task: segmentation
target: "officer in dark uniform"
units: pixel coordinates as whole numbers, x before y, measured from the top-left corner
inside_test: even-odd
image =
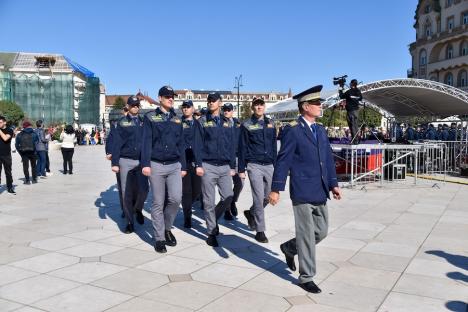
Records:
[[[277,142],[276,131],[273,120],[264,115],[265,109],[265,103],[263,99],[259,98],[254,98],[252,102],[252,107],[253,115],[241,125],[241,135],[239,147],[239,159],[238,170],[241,178],[245,178],[245,171],[247,170],[251,187],[253,199],[253,204],[250,209],[243,212],[246,217],[250,228],[256,231],[255,239],[262,243],[269,243],[265,233],[265,222],[264,209],[268,203],[268,196],[271,190],[271,186],[274,167],[277,155]]]
[[[144,217],[142,212],[148,192],[148,179],[142,174],[141,169],[140,162],[142,139],[143,121],[139,114],[140,102],[136,95],[128,98],[127,104],[128,114],[119,119],[113,132],[112,141],[112,157],[111,161],[112,165],[112,171],[120,174],[121,187],[123,198],[123,203],[124,211],[127,221],[127,226],[124,233],[132,233],[134,230],[134,214],[136,214],[136,219],[139,224],[144,224]]]
[[[294,256],[298,253],[299,263],[299,285],[308,292],[317,293],[321,292],[320,288],[314,283],[313,278],[316,274],[315,245],[326,237],[328,229],[328,212],[326,203],[331,190],[335,199],[341,199],[341,192],[336,179],[335,163],[325,128],[315,122],[316,118],[320,116],[321,110],[320,92],[323,86],[319,85],[292,97],[298,101],[298,106],[301,117],[287,126],[284,130],[279,153],[277,158],[269,200],[273,206],[279,202],[279,192],[284,191],[288,173],[290,177],[290,197],[292,201],[295,219],[295,227],[296,237],[281,245],[281,250],[285,254],[287,263],[291,270],[295,270]]]
[[[406,140],[411,141],[417,140],[417,134],[415,130],[412,126],[411,124],[408,124],[405,134],[405,138]]]
[[[112,158],[112,153],[113,135],[113,131],[117,125],[117,122],[112,122],[110,126],[109,134],[107,138],[105,143],[105,147],[106,159],[110,161]],[[123,204],[122,187],[121,189],[120,173],[116,173],[117,187],[119,195],[119,201],[122,212],[121,218],[125,218],[126,217]],[[128,108],[125,106],[122,110],[122,115],[125,116],[128,114]],[[77,142],[80,142],[79,138]]]
[[[180,118],[176,116],[173,108],[174,96],[174,92],[172,88],[168,86],[164,86],[158,91],[160,105],[156,110],[146,113],[144,117],[143,126],[143,138],[141,160],[143,174],[149,177],[151,185],[153,200],[151,213],[155,239],[155,248],[156,252],[163,253],[167,252],[165,245],[172,246],[176,246],[177,242],[171,231],[172,226],[178,211],[182,196],[182,179],[186,174],[185,146],[184,141],[182,123]]]
[[[202,177],[202,188],[205,216],[207,227],[208,237],[206,241],[209,246],[218,247],[218,242],[215,236],[219,234],[217,221],[222,214],[230,207],[233,195],[232,186],[232,177],[235,173],[235,147],[233,143],[235,139],[234,129],[227,118],[220,114],[222,99],[220,93],[210,93],[208,96],[208,113],[199,119],[201,125],[200,130],[202,145],[201,156],[202,162],[202,166],[196,168],[197,174]],[[217,185],[221,199],[217,205],[215,204],[216,190]]]
[[[239,197],[244,185],[245,177],[241,178],[236,169],[236,174],[232,177],[233,183],[233,198],[231,204],[230,209],[226,209],[224,217],[227,220],[231,220],[238,215],[238,210],[236,206],[236,202],[238,201]],[[230,103],[225,103],[222,108],[224,116],[230,121],[230,125],[234,128],[235,139],[233,143],[235,147],[236,151],[236,157],[238,157],[238,147],[240,135],[240,128],[241,124],[239,120],[233,116],[233,105]]]
[[[194,110],[193,103],[191,100],[187,100],[182,103],[181,109],[183,114],[182,119],[183,132],[185,145],[185,150],[187,174],[182,179],[183,186],[182,202],[184,217],[184,228],[191,228],[192,226],[191,218],[192,214],[192,206],[194,202],[201,194],[201,178],[196,173],[195,154],[198,152],[201,142],[197,142],[196,139],[200,139],[199,135],[195,135],[197,131],[200,131],[199,127],[199,122],[193,117]]]

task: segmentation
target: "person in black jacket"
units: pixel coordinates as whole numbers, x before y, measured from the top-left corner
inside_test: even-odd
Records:
[[[345,106],[347,113],[347,118],[348,126],[351,132],[352,142],[356,142],[356,136],[359,130],[358,119],[358,113],[360,101],[362,100],[362,96],[361,92],[357,87],[358,83],[356,79],[352,79],[350,83],[350,89],[343,93],[344,84],[340,86],[339,90],[339,94],[340,98],[346,100],[346,106]]]
[[[253,116],[242,123],[239,150],[239,160],[238,169],[240,178],[245,178],[245,171],[248,172],[253,198],[253,205],[249,210],[245,210],[244,214],[248,221],[248,224],[251,230],[256,230],[255,238],[258,242],[265,243],[269,243],[265,233],[265,222],[264,209],[268,203],[268,196],[271,190],[272,179],[277,153],[277,142],[276,131],[273,120],[265,116],[265,103],[263,99],[259,98],[254,98],[252,102],[252,106]]]
[[[235,174],[235,147],[233,143],[235,139],[234,129],[231,124],[229,119],[220,114],[222,99],[220,93],[210,93],[208,96],[208,113],[199,119],[201,127],[200,131],[202,143],[201,157],[202,163],[197,162],[197,175],[202,176],[202,188],[205,216],[207,227],[208,237],[206,242],[209,246],[218,247],[218,242],[216,237],[219,233],[219,229],[217,221],[224,213],[230,207],[233,195],[232,186],[232,178]],[[216,185],[218,188],[221,200],[215,205],[216,191]]]
[[[144,217],[142,213],[143,208],[148,192],[148,178],[143,175],[141,171],[140,161],[142,140],[143,124],[142,118],[138,115],[140,106],[140,101],[136,96],[132,96],[127,100],[128,114],[120,119],[113,131],[112,160],[112,171],[116,173],[120,173],[121,188],[122,190],[124,211],[127,219],[127,226],[124,232],[128,234],[134,232],[134,214],[136,214],[136,219],[139,224],[144,224]]]
[[[7,126],[7,122],[5,116],[0,116],[0,180],[1,178],[1,167],[3,166],[5,172],[7,187],[7,192],[11,194],[16,194],[13,188],[12,168],[11,145],[11,141],[13,137],[13,130]]]
[[[198,151],[201,143],[196,140],[199,140],[200,136],[195,134],[199,131],[200,125],[193,115],[194,111],[193,103],[191,100],[187,100],[182,103],[182,121],[185,149],[187,173],[182,180],[182,188],[183,192],[182,197],[182,203],[184,218],[184,228],[192,228],[192,208],[193,202],[201,195],[201,178],[196,174],[195,155]]]
[[[223,217],[227,220],[233,220],[238,214],[238,210],[236,204],[239,198],[241,192],[243,188],[244,184],[245,177],[241,178],[236,169],[236,174],[232,177],[233,183],[233,196],[230,208],[227,208]],[[236,157],[238,157],[238,148],[240,136],[240,128],[241,124],[239,120],[233,116],[233,105],[230,103],[225,103],[222,108],[223,113],[224,117],[230,121],[230,125],[234,128],[234,142],[231,144],[234,144],[236,152]]]
[[[33,184],[37,183],[37,169],[36,163],[37,159],[36,150],[36,146],[39,140],[39,138],[32,128],[32,124],[28,121],[24,121],[22,127],[23,125],[23,130],[17,135],[15,143],[16,150],[18,151],[22,159],[24,176],[25,176],[24,184],[29,184],[31,183],[29,171],[29,164],[31,164],[31,168],[32,182]]]
[[[143,137],[141,159],[142,171],[144,175],[149,177],[151,185],[153,200],[151,213],[155,239],[155,250],[159,253],[163,253],[167,252],[165,245],[172,246],[176,246],[177,242],[171,231],[172,226],[178,211],[182,196],[182,179],[186,174],[185,146],[184,141],[182,123],[181,119],[177,117],[173,108],[174,98],[174,92],[172,88],[168,86],[164,86],[158,91],[160,105],[157,109],[146,113],[143,122]]]

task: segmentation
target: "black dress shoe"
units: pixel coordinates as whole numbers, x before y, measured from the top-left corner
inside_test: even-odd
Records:
[[[256,229],[256,226],[254,218],[251,214],[250,210],[244,210],[244,215],[246,218],[248,222],[249,229],[253,231]]]
[[[263,243],[268,243],[268,240],[264,232],[257,232],[257,235],[256,233],[255,238],[258,242]]]
[[[308,282],[302,284],[299,284],[299,286],[308,292],[313,293],[321,293],[321,289],[312,281]]]
[[[231,203],[230,211],[233,216],[236,217],[238,216],[238,210],[236,206],[236,203],[234,202]]]
[[[286,261],[287,265],[291,271],[296,271],[296,267],[294,259],[294,255],[292,255],[288,252],[284,243],[280,245],[281,252],[282,251],[286,258]]]
[[[172,231],[165,231],[166,246],[167,245],[172,247],[177,245],[177,243],[176,239],[172,233],[170,232]]]
[[[144,224],[144,217],[141,211],[137,211],[136,214],[136,220],[140,225]]]
[[[165,245],[165,241],[156,241],[155,245],[154,247],[156,252],[161,253],[166,253],[167,251]]]
[[[219,245],[215,235],[209,235],[206,241],[206,243],[210,246],[214,247],[218,247]]]
[[[190,228],[192,227],[192,223],[191,218],[185,218],[184,221],[184,228]]]
[[[16,195],[16,193],[13,188],[8,188],[7,191],[8,193]]]
[[[127,234],[133,233],[134,232],[134,228],[133,224],[129,223],[126,227],[125,231],[123,231]]]
[[[33,184],[37,184],[38,183],[37,179],[33,179],[32,182]]]
[[[67,173],[67,171],[63,171],[63,174],[66,175]]]
[[[224,219],[230,221],[234,220],[234,218],[230,211],[225,211],[224,215]]]
[[[73,175],[73,172],[71,171],[70,170],[68,174],[70,175]]]
[[[31,184],[30,180],[26,180],[25,179],[24,184],[27,185]]]

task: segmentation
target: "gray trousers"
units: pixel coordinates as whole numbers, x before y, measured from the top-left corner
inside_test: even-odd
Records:
[[[207,224],[207,230],[208,234],[212,234],[216,227],[219,218],[231,204],[233,195],[232,186],[232,179],[230,175],[230,165],[218,166],[211,165],[207,163],[203,163],[204,172],[205,172],[202,178],[202,190],[204,207],[205,217]],[[216,192],[215,188],[217,185],[221,199],[219,203],[215,205]]]
[[[119,165],[120,170],[119,172],[121,188],[123,209],[128,223],[134,224],[134,215],[136,211],[142,211],[148,192],[148,179],[142,174],[140,165],[138,160],[136,160],[125,158],[120,158]]]
[[[295,229],[296,237],[286,242],[285,246],[289,254],[293,255],[297,254],[299,262],[299,282],[302,284],[313,280],[313,278],[316,274],[316,257],[315,246],[328,235],[328,211],[326,203],[322,205],[302,204],[293,203],[293,207],[295,219]]]
[[[252,163],[247,164],[247,172],[249,177],[253,199],[253,204],[250,210],[251,213],[254,217],[256,225],[256,232],[264,232],[266,228],[265,225],[265,220],[264,209],[267,205],[269,201],[268,197],[271,190],[272,178],[274,169],[273,165],[263,165]]]
[[[182,180],[182,188],[183,192],[182,197],[182,203],[184,218],[190,219],[192,214],[192,205],[195,200],[200,196],[201,192],[201,177],[197,176],[195,169],[192,165],[187,169],[187,174]]]
[[[156,241],[165,241],[164,231],[170,231],[177,214],[181,202],[182,190],[181,164],[178,162],[173,164],[165,165],[151,161],[151,173],[150,180],[153,198],[151,213],[154,236]]]

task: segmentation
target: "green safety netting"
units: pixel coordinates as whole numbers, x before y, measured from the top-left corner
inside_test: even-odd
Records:
[[[0,100],[11,100],[11,80],[9,72],[6,72],[0,71]]]
[[[23,110],[27,118],[34,120],[42,119],[47,124],[73,123],[75,120],[81,124],[86,123],[99,124],[99,102],[100,98],[99,79],[95,77],[83,77],[85,82],[84,87],[84,92],[78,93],[74,99],[74,93],[73,74],[55,74],[51,76],[40,76],[36,74],[14,73],[4,72],[0,71],[0,100],[12,100],[18,104]],[[75,103],[75,99],[78,104],[79,120],[74,119],[73,110]]]

